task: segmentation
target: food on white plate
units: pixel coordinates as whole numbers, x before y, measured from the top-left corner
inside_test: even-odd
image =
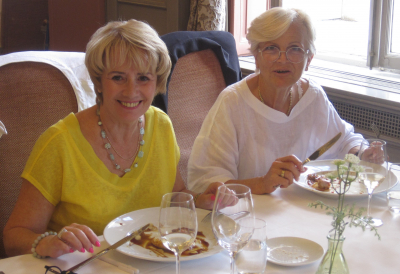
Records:
[[[332,181],[325,175],[333,171],[323,171],[316,173],[308,174],[307,176],[306,183],[312,188],[318,191],[324,192],[328,192],[336,195],[336,190],[338,190],[340,186],[340,182],[338,178],[337,178]],[[367,193],[366,187],[358,179],[351,183],[350,189],[346,192],[349,194],[363,194]],[[351,170],[350,175],[356,175]],[[342,188],[345,186],[342,184]]]
[[[129,244],[132,245],[137,245],[149,250],[156,254],[157,256],[166,258],[171,257],[175,257],[174,253],[170,250],[165,247],[162,242],[160,236],[159,232],[157,227],[152,224],[150,224],[148,228],[143,232],[139,235],[132,239]],[[206,240],[205,236],[202,232],[198,231],[197,234],[196,239],[192,245],[188,250],[183,251],[182,256],[187,256],[196,255],[208,251],[209,244]]]
[[[320,191],[329,191],[331,187],[330,178],[329,180],[326,176],[317,174],[309,174],[307,177],[307,181],[308,185],[309,185],[315,189],[319,190]]]

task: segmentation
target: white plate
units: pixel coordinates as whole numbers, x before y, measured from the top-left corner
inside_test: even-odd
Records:
[[[279,237],[275,238],[267,239],[268,253],[268,262],[284,266],[297,266],[304,265],[312,263],[321,258],[324,253],[324,249],[318,244],[310,240],[302,238],[292,237]]]
[[[307,175],[309,174],[327,171],[336,171],[336,166],[331,162],[334,160],[318,160],[309,162],[306,166],[308,169],[305,173],[301,174],[299,181],[294,181],[294,183],[301,187],[305,189],[313,192],[320,195],[325,196],[329,198],[335,198],[339,196],[333,191],[320,191],[313,188],[307,183]],[[390,171],[390,172],[384,181],[375,189],[374,194],[386,191],[394,187],[398,183],[398,179],[394,173]],[[346,197],[367,197],[368,195],[367,191],[364,185],[355,180],[349,190],[346,194]],[[367,167],[371,167],[378,172],[382,173],[384,169],[382,166],[374,164],[369,163],[364,161],[360,161],[359,165]]]
[[[158,227],[159,219],[159,207],[149,208],[135,211],[125,214],[113,220],[105,227],[103,235],[108,244],[112,245],[127,235],[128,233],[138,229],[148,223],[151,223]],[[206,237],[207,242],[210,244],[208,251],[197,255],[187,256],[182,256],[181,261],[193,260],[210,256],[218,253],[222,251],[222,249],[218,244],[213,234],[211,227],[207,228],[201,227],[200,222],[209,211],[201,209],[196,209],[199,226],[198,230],[203,232]],[[127,243],[116,249],[122,253],[133,257],[152,261],[169,262],[175,262],[175,257],[164,258],[162,257],[158,257],[155,253],[140,246],[134,245],[129,246]]]

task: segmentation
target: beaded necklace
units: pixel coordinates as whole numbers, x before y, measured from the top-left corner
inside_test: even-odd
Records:
[[[141,116],[138,120],[139,126],[140,128],[139,133],[139,138],[138,143],[135,154],[131,157],[126,159],[122,157],[112,145],[108,137],[107,136],[102,123],[100,115],[100,111],[101,110],[97,109],[98,123],[101,129],[101,135],[104,145],[105,149],[106,149],[113,164],[116,169],[120,171],[121,167],[115,160],[115,155],[111,152],[111,148],[115,151],[118,156],[125,160],[131,160],[135,158],[136,156],[141,159],[144,155],[143,148],[144,143],[145,143],[143,138],[144,136],[144,129],[142,125],[143,122]],[[132,170],[129,168],[125,168],[127,169],[123,169],[124,173],[127,173]],[[133,165],[134,169],[138,167],[138,162],[136,161]]]

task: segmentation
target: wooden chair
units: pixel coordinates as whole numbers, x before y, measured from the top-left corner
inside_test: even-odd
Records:
[[[0,119],[4,124],[8,133],[0,138],[0,258],[6,257],[3,245],[3,229],[13,209],[18,197],[22,180],[20,176],[35,142],[38,138],[47,128],[72,112],[79,111],[76,93],[67,76],[54,66],[41,62],[13,62],[0,67]],[[1,56],[1,61],[5,58]],[[69,55],[64,53],[67,58]]]
[[[193,144],[199,132],[204,119],[210,109],[214,103],[219,94],[226,86],[234,83],[241,79],[241,75],[234,37],[229,32],[211,31],[183,31],[167,34],[161,37],[168,47],[173,66],[169,81],[167,94],[158,103],[168,114],[173,124],[177,140],[181,153],[179,168],[183,179],[187,184],[187,166]]]

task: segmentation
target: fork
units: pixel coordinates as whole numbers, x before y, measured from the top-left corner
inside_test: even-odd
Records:
[[[380,133],[380,131],[377,125],[373,122],[372,121],[371,128],[373,132],[374,132],[377,139],[379,139]]]
[[[234,217],[233,220],[236,220],[242,218],[246,216],[251,212],[248,211],[242,211],[227,215],[225,216],[230,217]],[[200,223],[202,224],[207,223],[209,223],[211,220],[212,211],[211,211],[202,219]]]

